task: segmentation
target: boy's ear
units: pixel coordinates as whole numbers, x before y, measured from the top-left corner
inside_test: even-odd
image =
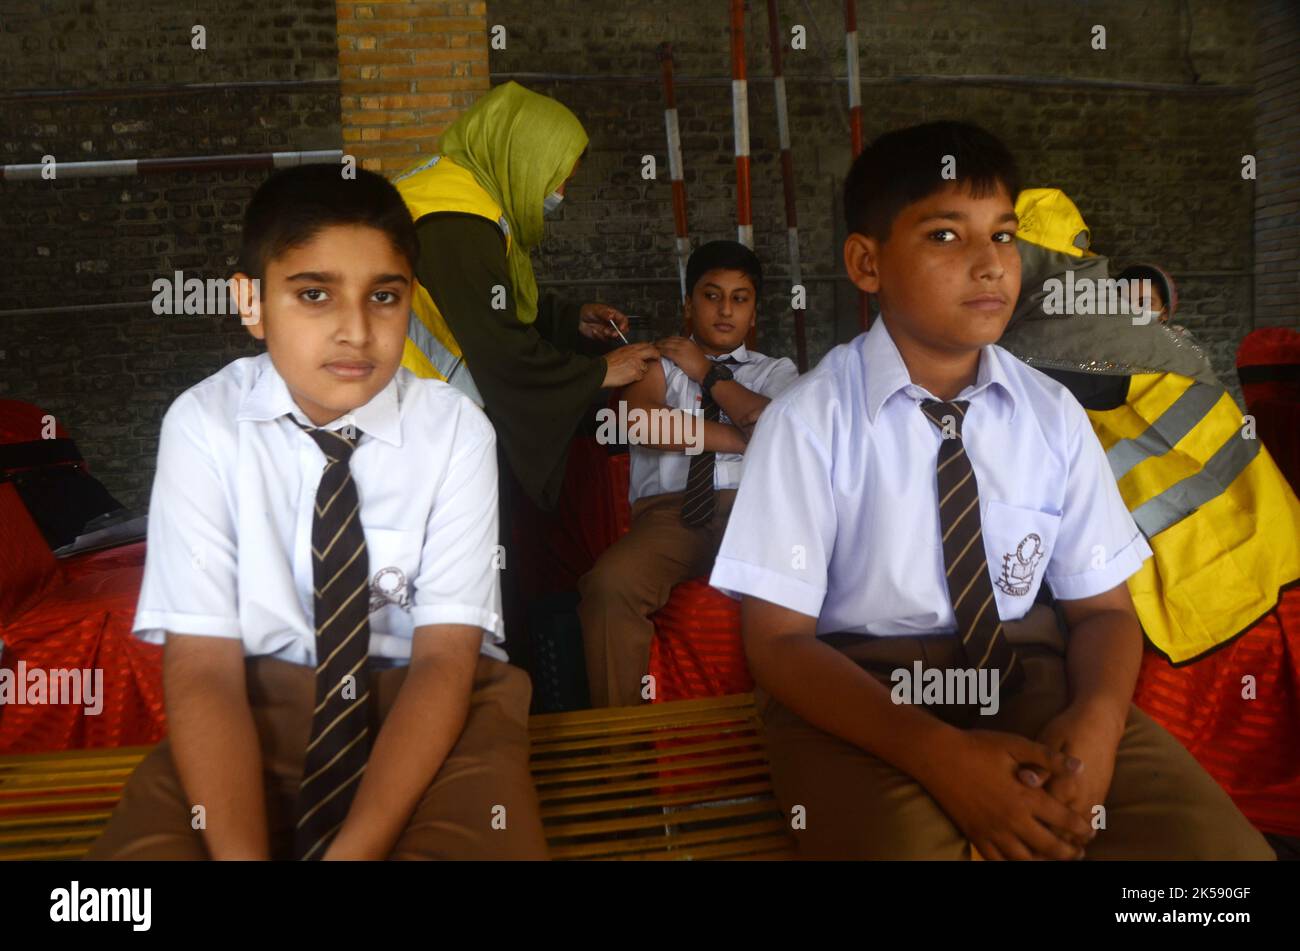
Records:
[[[682,335],[689,337],[693,329],[693,322],[694,310],[691,297],[688,295],[683,301],[683,331]]]
[[[265,328],[262,318],[262,312],[260,280],[252,278],[243,272],[236,272],[231,279],[230,291],[241,319],[241,323],[255,339],[265,340]]]
[[[870,293],[878,293],[880,286],[878,266],[879,242],[874,238],[856,232],[848,234],[843,247],[844,261],[848,277],[860,290]]]

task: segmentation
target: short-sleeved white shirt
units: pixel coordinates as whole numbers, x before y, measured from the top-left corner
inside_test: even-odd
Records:
[[[310,426],[267,354],[237,360],[177,397],[163,419],[149,515],[146,567],[133,631],[144,640],[160,644],[167,632],[243,639],[245,656],[271,656],[298,664],[315,664],[313,568],[310,544],[316,491],[327,459],[314,440],[288,417]],[[414,630],[434,624],[470,624],[484,629],[482,653],[505,660],[498,566],[497,468],[494,430],[481,410],[453,387],[399,370],[393,380],[368,403],[325,427],[338,430],[350,422],[362,434],[349,462],[359,498],[371,580],[370,655],[398,663],[409,660]]]
[[[951,634],[957,627],[947,588],[938,516],[936,461],[943,434],[918,407],[932,395],[913,383],[883,320],[878,320],[870,331],[832,350],[815,369],[767,407],[748,446],[746,471],[711,578],[712,584],[734,596],[750,594],[818,619],[817,633],[843,631],[884,635]],[[1121,498],[1102,449],[1080,404],[1064,387],[994,345],[981,350],[977,380],[956,398],[970,401],[961,434],[978,483],[984,546],[1000,618],[1010,621],[1025,616],[1045,578],[1057,599],[1079,599],[1110,590],[1136,572],[1151,552]]]
[[[629,498],[632,503],[643,497],[684,491],[692,457],[682,452],[667,452],[635,445],[630,447],[630,463]],[[708,358],[716,362],[729,358],[735,362],[729,364],[734,380],[754,393],[771,399],[783,392],[799,377],[793,362],[786,358],[776,358],[749,350],[743,343],[732,352]],[[666,386],[664,403],[669,407],[702,413],[702,388],[671,360],[661,357]],[[736,453],[719,453],[715,455],[714,489],[734,489],[739,485],[745,462],[745,455]],[[730,422],[723,411],[721,421]]]

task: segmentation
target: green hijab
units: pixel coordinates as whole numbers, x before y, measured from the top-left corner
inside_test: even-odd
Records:
[[[438,151],[466,169],[504,211],[511,233],[509,260],[517,317],[521,322],[531,324],[536,320],[538,292],[529,251],[543,238],[543,200],[566,180],[589,141],[586,132],[571,111],[554,99],[528,90],[512,81],[496,87],[481,98],[442,134]]]

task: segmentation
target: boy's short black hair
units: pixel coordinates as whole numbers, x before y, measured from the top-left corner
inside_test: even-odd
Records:
[[[997,137],[975,124],[945,119],[888,132],[875,139],[854,161],[843,186],[844,209],[848,232],[863,234],[881,241],[887,240],[894,220],[905,207],[922,200],[955,181],[966,185],[978,199],[995,193],[999,184],[1005,188],[1013,205],[1021,187],[1015,158]],[[948,156],[952,156],[952,178],[943,178]]]
[[[754,285],[756,300],[761,299],[762,289],[762,265],[756,254],[742,243],[729,240],[717,240],[700,245],[691,255],[686,267],[686,292],[688,297],[692,295],[700,279],[710,271],[719,269],[742,271]]]
[[[380,174],[358,168],[354,178],[344,178],[340,164],[310,164],[276,171],[257,189],[245,213],[238,269],[254,278],[264,279],[267,264],[282,254],[311,240],[323,228],[335,225],[364,225],[384,232],[414,271],[420,247],[411,216],[398,190]]]

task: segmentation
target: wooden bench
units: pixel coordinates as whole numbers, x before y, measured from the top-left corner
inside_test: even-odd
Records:
[[[719,698],[535,716],[531,720],[532,768],[553,859],[786,859],[794,857],[788,821],[772,796],[769,767],[751,694]],[[0,860],[71,859],[83,856],[106,822],[130,774],[149,746],[0,757]]]

